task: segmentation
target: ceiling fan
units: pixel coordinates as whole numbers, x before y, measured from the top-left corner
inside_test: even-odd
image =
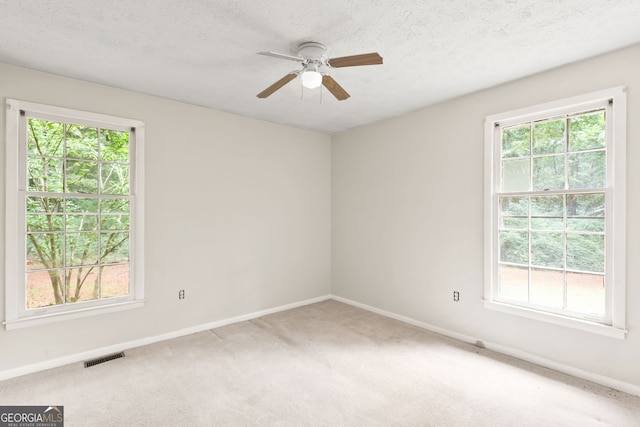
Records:
[[[258,94],[257,98],[266,98],[300,75],[303,87],[314,89],[322,85],[341,101],[351,97],[324,69],[328,68],[337,68],[354,66],[375,65],[383,63],[383,59],[377,52],[364,54],[332,58],[327,58],[326,53],[327,48],[324,44],[316,42],[304,42],[299,45],[297,56],[271,52],[259,52],[259,54],[302,63],[302,69],[291,72]]]

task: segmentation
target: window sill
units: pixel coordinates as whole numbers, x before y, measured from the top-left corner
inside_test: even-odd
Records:
[[[484,307],[488,309],[536,320],[576,329],[618,339],[625,339],[627,330],[614,327],[584,320],[576,319],[550,313],[546,313],[539,311],[502,303],[484,300]]]
[[[7,331],[40,325],[48,324],[56,322],[81,318],[103,314],[139,308],[144,305],[145,300],[137,300],[84,308],[68,311],[53,313],[49,313],[33,316],[9,320],[5,321],[4,324]]]

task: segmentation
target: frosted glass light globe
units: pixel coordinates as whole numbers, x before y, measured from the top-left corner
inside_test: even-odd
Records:
[[[319,88],[322,83],[322,76],[320,72],[314,71],[304,71],[301,76],[302,84],[305,88],[312,89]]]

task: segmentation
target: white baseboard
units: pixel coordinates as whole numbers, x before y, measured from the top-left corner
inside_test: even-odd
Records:
[[[58,358],[24,366],[17,368],[0,371],[0,381],[45,370],[83,361],[113,353],[121,352],[125,350],[179,337],[244,321],[287,310],[331,299],[330,295],[323,296],[285,305],[238,316],[195,326],[159,335],[126,342],[99,348]]]
[[[332,294],[331,299],[369,311],[442,335],[461,341],[475,345],[479,340],[483,343],[485,348],[506,355],[582,379],[633,395],[640,397],[640,386],[629,383],[605,376],[576,368],[572,366],[560,363],[516,349],[506,346],[489,342],[473,337],[455,332],[429,324],[407,317],[383,310],[341,297]]]
[[[476,345],[478,338],[455,332],[407,317],[334,295],[326,295],[319,297],[255,312],[191,327],[159,335],[121,343],[16,368],[0,371],[0,381],[66,365],[142,346],[236,323],[303,306],[331,299],[373,312],[436,333],[464,342]],[[572,366],[563,364],[516,349],[482,340],[485,348],[503,354],[508,355],[547,368],[640,397],[640,387],[636,385],[576,368]]]

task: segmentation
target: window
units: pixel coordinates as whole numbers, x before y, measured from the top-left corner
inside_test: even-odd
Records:
[[[485,127],[485,307],[620,338],[625,337],[625,215],[626,97],[622,87],[487,117]]]
[[[139,121],[8,99],[7,110],[6,275],[6,328],[10,329],[142,306],[143,301],[143,162],[144,125]]]

